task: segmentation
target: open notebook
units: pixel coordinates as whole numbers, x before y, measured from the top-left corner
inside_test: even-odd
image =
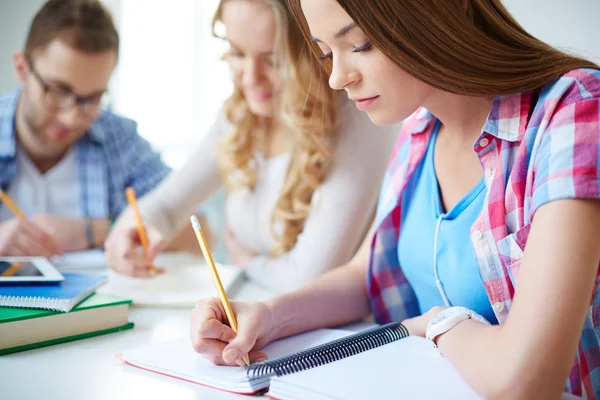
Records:
[[[152,279],[136,278],[129,277],[110,271],[108,283],[99,289],[98,293],[127,297],[133,300],[133,306],[170,307],[191,308],[200,298],[215,297],[217,293],[208,270],[206,264],[199,264],[193,266],[167,267],[166,272]],[[235,283],[243,276],[242,270],[238,267],[217,265],[222,284],[226,291],[232,288]]]
[[[108,274],[108,283],[98,290],[99,293],[125,297],[133,300],[133,307],[146,307],[190,308],[201,298],[217,296],[209,271],[202,257],[180,252],[166,253],[161,254],[157,257],[155,265],[166,268],[166,273],[150,279],[126,277],[108,269],[106,258],[103,250],[92,250],[80,252],[70,253],[52,259],[52,263],[58,267],[60,271],[83,270],[94,271],[98,270]],[[226,291],[231,290],[243,276],[243,271],[237,267],[217,264],[222,284]]]
[[[264,349],[271,360],[254,364],[250,368],[216,366],[193,351],[188,339],[181,339],[123,352],[117,356],[126,363],[143,369],[222,390],[238,393],[252,394],[269,388],[268,396],[280,399],[351,399],[382,398],[397,394],[411,398],[477,399],[478,397],[460,377],[448,361],[442,357],[424,338],[406,337],[406,330],[402,325],[394,323],[356,333],[341,330],[321,329],[273,342]]]
[[[107,259],[104,250],[100,249],[93,249],[83,251],[69,252],[62,255],[52,257],[50,261],[59,271],[66,271],[88,269],[106,269],[108,266]],[[204,262],[202,257],[184,252],[165,252],[158,255],[155,261],[156,266],[165,267],[187,265],[194,265]]]
[[[66,253],[62,255],[54,256],[50,260],[57,269],[61,271],[70,270],[93,269],[107,268],[107,262],[104,251],[99,249],[90,250]]]

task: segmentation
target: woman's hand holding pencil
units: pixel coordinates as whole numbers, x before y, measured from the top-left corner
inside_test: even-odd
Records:
[[[219,299],[210,299],[199,302],[192,314],[192,329],[191,333],[194,349],[217,364],[236,364],[240,366],[248,366],[253,362],[266,360],[266,354],[253,350],[259,350],[272,339],[267,336],[272,333],[271,324],[271,315],[267,306],[261,303],[255,303],[251,307],[250,303],[241,303],[234,309],[231,304],[224,289],[202,228],[197,217],[192,215],[190,220],[206,262]],[[237,320],[244,324],[241,330]],[[241,312],[245,308],[250,312]]]
[[[116,271],[124,275],[143,278],[150,278],[159,274],[164,273],[164,269],[156,266],[152,269],[148,268],[153,265],[155,257],[166,248],[167,243],[157,229],[148,225],[144,226],[148,245],[148,252],[140,251],[142,245],[138,228],[135,222],[132,220],[127,223],[122,223],[116,228],[122,231],[111,233],[105,245],[105,252],[109,266]]]
[[[129,187],[124,191],[129,207],[129,214],[127,219],[120,222],[105,242],[105,252],[109,266],[121,274],[135,277],[148,278],[164,273],[164,269],[153,266],[155,257],[165,248],[167,244],[158,230],[144,223],[138,207],[136,194],[133,188]]]
[[[237,334],[230,326],[225,309],[219,298],[211,298],[199,300],[191,314],[190,332],[193,349],[212,362],[217,365],[231,365],[246,366],[245,358],[249,358],[250,364],[268,359],[266,354],[260,351],[267,344],[275,339],[271,312],[266,304],[257,302],[231,302],[232,309],[237,319]]]

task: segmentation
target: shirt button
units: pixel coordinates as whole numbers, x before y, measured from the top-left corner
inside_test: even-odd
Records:
[[[485,175],[487,179],[491,178],[493,176],[493,172],[492,169],[488,168],[486,168],[485,171]]]
[[[473,239],[477,241],[481,240],[483,237],[483,233],[479,230],[474,230],[472,234]]]
[[[482,138],[479,142],[480,147],[485,147],[489,144],[489,140],[486,138]]]
[[[505,307],[503,302],[500,302],[493,305],[493,308],[496,313],[500,313],[504,311]]]

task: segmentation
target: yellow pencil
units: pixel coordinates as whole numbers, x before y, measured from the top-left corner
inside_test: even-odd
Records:
[[[136,220],[138,233],[140,238],[140,241],[144,251],[145,256],[149,258],[149,249],[147,237],[145,228],[142,220],[141,215],[137,206],[137,200],[135,191],[132,187],[128,187],[125,192],[127,200],[134,214]],[[149,269],[150,272],[154,272],[154,266],[150,264]]]
[[[190,218],[191,223],[202,251],[212,277],[213,282],[218,293],[221,302],[224,309],[230,326],[234,332],[238,333],[238,328],[236,319],[222,284],[215,264],[211,254],[199,222],[196,216],[192,215]],[[245,356],[243,359],[248,366],[250,365],[249,357]]]
[[[27,219],[25,215],[11,198],[4,191],[0,190],[0,199],[15,216],[20,219]],[[18,263],[13,264],[3,272],[0,276],[12,276],[20,270],[23,265],[23,263],[16,262]]]
[[[26,219],[26,216],[12,200],[4,191],[0,190],[0,200],[7,206],[9,210],[19,218],[22,219]]]

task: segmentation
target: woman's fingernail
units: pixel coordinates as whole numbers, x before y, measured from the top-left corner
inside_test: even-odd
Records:
[[[228,363],[232,363],[237,359],[239,355],[238,351],[232,348],[229,349],[224,352],[223,356],[223,360]]]
[[[255,361],[256,362],[260,362],[267,361],[268,359],[268,358],[264,356],[262,356],[258,357]]]

